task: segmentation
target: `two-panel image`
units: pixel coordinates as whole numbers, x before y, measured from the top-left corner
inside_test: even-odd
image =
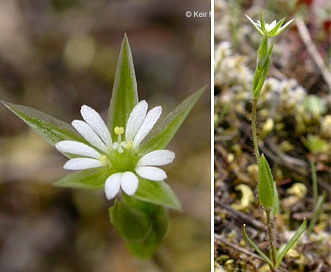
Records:
[[[210,1],[110,0],[54,0],[44,1],[0,0],[0,272],[226,272],[231,271],[282,272],[331,271],[331,30],[331,3],[323,0],[302,1],[214,0]]]

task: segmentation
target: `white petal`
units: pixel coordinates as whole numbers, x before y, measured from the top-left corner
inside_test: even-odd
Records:
[[[175,153],[169,150],[156,150],[144,155],[142,158],[141,157],[137,163],[137,166],[156,166],[165,165],[171,163],[174,159],[175,157]]]
[[[133,139],[138,129],[141,125],[145,117],[147,112],[148,106],[147,102],[144,100],[142,100],[135,106],[130,114],[129,118],[126,125],[126,133],[125,137],[126,141],[133,141]]]
[[[113,198],[118,194],[120,187],[122,175],[122,173],[116,173],[107,178],[107,179],[105,183],[105,193],[108,200],[109,200]]]
[[[121,186],[123,190],[126,194],[131,196],[132,195],[135,193],[138,187],[138,179],[136,175],[134,173],[130,172],[124,172],[122,175],[121,182]]]
[[[154,126],[157,121],[159,118],[162,112],[162,110],[161,106],[157,106],[149,111],[143,121],[136,134],[134,138],[133,145],[133,149],[137,148],[142,141],[148,134]]]
[[[100,138],[96,133],[86,122],[79,120],[75,120],[70,124],[77,130],[80,135],[92,145],[97,148],[105,152],[107,152],[107,148],[103,141]]]
[[[276,24],[276,20],[275,20],[270,24],[266,23],[265,25],[266,29],[268,32],[272,30],[275,26]]]
[[[163,170],[157,167],[145,166],[139,166],[141,167],[136,167],[135,171],[137,172],[140,177],[150,180],[157,181],[161,181],[166,179],[167,177],[166,172]]]
[[[101,155],[96,150],[89,146],[83,143],[77,141],[73,141],[67,140],[66,141],[62,141],[57,143],[55,146],[57,150],[61,152],[66,153],[77,155],[94,158],[98,160]]]
[[[97,133],[107,146],[111,146],[112,142],[112,141],[109,130],[101,117],[95,110],[85,105],[84,104],[81,108],[81,114],[83,118],[93,130]]]
[[[99,160],[90,158],[73,158],[66,162],[63,168],[69,170],[82,170],[100,167],[105,165]]]

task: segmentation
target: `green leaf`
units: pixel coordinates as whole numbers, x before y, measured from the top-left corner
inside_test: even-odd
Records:
[[[261,91],[267,75],[269,68],[268,69],[262,68],[261,70],[260,68],[260,73],[255,73],[254,77],[253,94],[253,98],[258,101],[260,96]],[[270,63],[269,59],[266,65],[268,66],[266,67],[270,67]],[[258,71],[258,68],[257,69]]]
[[[270,210],[271,209],[276,213],[279,209],[278,207],[279,203],[277,190],[273,179],[270,167],[263,153],[259,161],[258,174],[258,194],[261,205],[266,209]]]
[[[130,47],[127,36],[125,35],[122,43],[119,57],[117,65],[116,72],[110,104],[108,114],[108,127],[112,134],[113,138],[117,138],[113,130],[115,126],[125,127],[127,119],[128,119],[131,112],[134,107],[138,102],[137,84],[131,50]]]
[[[287,253],[294,245],[301,236],[305,230],[307,226],[307,221],[305,217],[304,220],[300,227],[298,229],[285,247],[281,248],[281,250],[279,250],[277,254],[275,268],[277,269],[279,266],[282,260]]]
[[[58,142],[64,140],[71,140],[84,141],[78,134],[71,125],[67,123],[57,119],[49,115],[35,109],[25,106],[14,104],[7,102],[2,102],[5,106],[20,118],[40,135],[50,143],[54,146]]]
[[[279,205],[280,207],[279,200],[278,192],[277,189],[275,181],[274,184],[274,191],[276,192],[275,194],[274,203],[273,210],[273,214],[275,215],[279,214]]]
[[[111,208],[109,210],[111,221],[122,238],[128,241],[144,241],[148,237],[152,230],[152,220],[144,213],[125,203],[121,201],[116,200],[114,206]]]
[[[258,100],[264,83],[270,67],[270,61],[272,52],[273,44],[268,42],[268,36],[265,34],[262,39],[259,48],[258,47],[257,66],[254,74],[253,87],[253,95],[254,99]]]
[[[264,69],[269,58],[268,53],[269,44],[268,40],[268,36],[266,35],[264,35],[260,43],[257,54],[258,61],[257,65],[260,70]]]
[[[102,190],[104,187],[105,182],[107,178],[111,175],[111,171],[106,171],[104,167],[101,168],[84,170],[82,171],[76,172],[65,177],[55,182],[54,185],[63,187],[74,188],[86,189],[93,190]]]
[[[254,249],[268,264],[271,269],[274,268],[274,264],[272,262],[260,249],[248,236],[246,232],[246,226],[244,223],[242,230],[244,239],[251,245]]]
[[[157,182],[144,179],[140,178],[139,181],[139,185],[137,190],[133,197],[138,199],[144,201],[165,207],[171,208],[177,210],[181,210],[181,205],[172,189],[163,181]]]
[[[157,149],[161,149],[165,148],[172,139],[193,107],[196,103],[199,98],[202,94],[205,88],[204,87],[193,94],[187,98],[181,103],[171,112],[163,119],[158,122],[155,126],[151,132],[147,137],[142,143],[141,148],[141,153],[147,153]]]
[[[326,197],[326,192],[322,192],[324,193],[318,197],[315,205],[314,206],[313,215],[308,228],[308,232],[309,234],[311,233],[320,214],[323,209],[323,205],[325,201]]]

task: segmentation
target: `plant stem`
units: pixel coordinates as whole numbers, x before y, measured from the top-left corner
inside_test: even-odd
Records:
[[[254,98],[253,97],[252,108],[252,115],[251,119],[252,129],[252,134],[254,147],[254,151],[256,158],[258,164],[260,157],[258,145],[258,141],[256,129],[256,120],[257,106],[258,100]]]
[[[315,208],[318,198],[318,188],[317,179],[315,163],[314,162],[310,162],[312,176],[313,188],[313,204]]]
[[[270,258],[274,265],[276,264],[276,253],[274,237],[274,230],[273,226],[272,211],[268,209],[267,208],[266,213],[267,225],[268,235],[270,246]]]

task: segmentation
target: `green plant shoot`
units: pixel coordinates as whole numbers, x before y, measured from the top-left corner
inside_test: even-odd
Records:
[[[270,67],[272,53],[274,44],[273,37],[275,37],[285,30],[293,20],[291,20],[283,26],[285,18],[277,22],[275,20],[270,24],[266,23],[261,12],[260,15],[260,21],[254,22],[250,17],[246,15],[248,19],[253,25],[256,30],[263,36],[257,52],[257,66],[254,74],[252,90],[252,95],[253,99],[252,104],[252,130],[254,150],[258,166],[258,194],[260,202],[266,214],[267,231],[269,242],[269,257],[249,238],[246,232],[245,225],[243,227],[243,236],[245,239],[268,264],[271,271],[274,272],[278,269],[282,260],[286,254],[293,246],[303,233],[306,228],[307,220],[305,219],[299,228],[287,244],[283,246],[277,251],[274,241],[275,240],[274,229],[274,217],[279,211],[279,199],[277,190],[268,161],[263,154],[260,156],[256,126],[257,104],[260,98],[261,91]]]
[[[158,106],[148,110],[148,103],[144,100],[139,100],[138,96],[136,79],[130,46],[126,35],[124,35],[117,66],[113,89],[108,114],[108,121],[104,122],[99,113],[85,104],[81,108],[82,120],[75,120],[69,124],[32,108],[7,102],[2,103],[45,139],[67,158],[64,169],[74,172],[57,181],[54,185],[73,188],[95,190],[104,190],[107,200],[115,199],[113,206],[109,210],[110,220],[133,254],[143,258],[147,258],[152,256],[166,233],[169,223],[167,208],[181,210],[181,205],[174,192],[165,182],[167,176],[165,171],[159,167],[172,163],[175,158],[175,153],[166,148],[201,95],[204,89],[198,90],[186,99],[164,118],[159,121],[162,111],[162,107]]]

